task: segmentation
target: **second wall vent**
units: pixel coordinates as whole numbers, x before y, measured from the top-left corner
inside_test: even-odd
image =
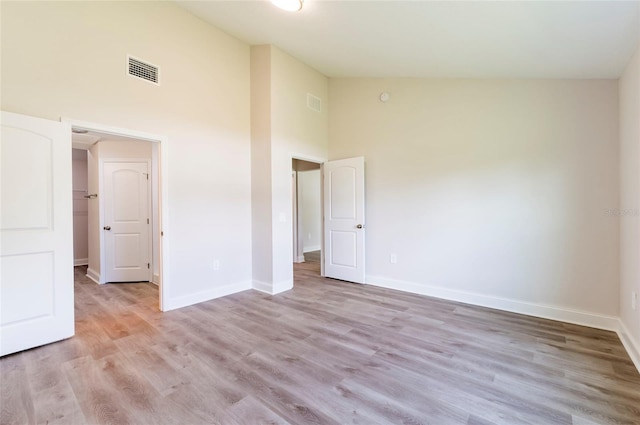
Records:
[[[135,77],[157,84],[159,84],[159,67],[130,56],[128,56],[128,74]]]
[[[309,93],[307,93],[307,104],[308,108],[313,110],[317,112],[321,112],[322,110],[322,99],[313,95]]]

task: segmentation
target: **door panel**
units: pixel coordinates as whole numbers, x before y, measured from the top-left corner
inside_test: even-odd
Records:
[[[335,220],[356,220],[356,180],[356,168],[348,166],[344,166],[333,170],[329,174],[330,194],[331,192],[330,205],[330,219]]]
[[[71,129],[65,124],[11,113],[1,112],[2,130],[0,148],[0,184],[1,188],[0,217],[0,333],[0,356],[67,338],[74,334],[72,223],[71,148]]]
[[[346,159],[323,163],[324,189],[324,229],[325,234],[324,267],[324,276],[359,283],[365,283],[364,244],[364,157]]]
[[[150,219],[149,199],[148,162],[105,162],[103,168],[104,194],[104,226],[106,282],[127,282],[150,281],[151,271],[149,267],[150,259]]]

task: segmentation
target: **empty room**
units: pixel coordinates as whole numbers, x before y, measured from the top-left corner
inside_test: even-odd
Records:
[[[0,424],[352,424],[571,425],[640,424],[640,1],[328,1],[320,0],[202,1],[0,1],[0,190]]]

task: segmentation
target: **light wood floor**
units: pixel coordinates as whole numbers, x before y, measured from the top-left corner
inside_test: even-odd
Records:
[[[640,424],[640,377],[614,333],[372,287],[318,278],[318,262],[313,261],[296,266],[294,290],[272,297],[253,290],[163,314],[158,311],[158,290],[153,284],[114,284],[98,286],[84,277],[85,269],[76,268],[76,336],[72,339],[1,358],[1,424],[49,424],[405,424],[536,424]]]

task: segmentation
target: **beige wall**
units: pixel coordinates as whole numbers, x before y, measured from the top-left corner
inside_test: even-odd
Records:
[[[309,159],[321,162],[327,159],[329,139],[328,130],[329,79],[301,62],[274,47],[272,51],[272,144],[273,212],[273,237],[274,251],[274,283],[293,281],[292,257],[292,217],[291,158]],[[321,112],[317,112],[307,107],[307,92],[323,100],[323,108]],[[279,219],[284,215],[285,221]]]
[[[251,149],[252,241],[253,281],[268,284],[272,281],[273,272],[272,235],[272,216],[271,201],[272,197],[271,156],[271,46],[251,46]]]
[[[636,365],[640,368],[640,47],[635,53],[620,81],[620,178],[621,194],[620,207],[618,219],[620,224],[621,244],[620,315],[625,328],[625,335],[635,347],[635,357]],[[631,298],[634,291],[638,296],[636,310],[632,309]]]
[[[617,81],[354,79],[331,79],[330,84],[330,160],[363,155],[366,162],[366,265],[367,282],[537,314],[543,313],[576,320],[575,311],[588,313],[581,317],[598,321],[601,314],[610,318],[618,316],[619,247],[618,220],[606,212],[618,206],[618,104]],[[391,100],[382,104],[378,94],[388,90]],[[389,262],[392,253],[397,255],[397,265]]]
[[[168,224],[164,240],[169,250],[168,279],[174,284],[165,296],[169,309],[251,287],[251,219],[249,65],[249,46],[212,27],[169,2],[3,2],[1,21],[1,106],[3,110],[56,120],[65,117],[166,136],[169,148],[162,152],[168,159]],[[160,66],[160,87],[126,75],[127,53]],[[220,259],[220,271],[212,270],[213,259]]]
[[[328,78],[273,46],[253,46],[251,70],[253,113],[266,113],[266,116],[252,116],[252,156],[254,188],[252,194],[254,245],[254,287],[270,292],[279,292],[290,287],[293,283],[292,256],[292,198],[291,175],[292,157],[322,161],[327,157],[328,137],[328,114],[326,108],[328,101]],[[323,99],[325,108],[320,113],[307,108],[307,92]],[[264,247],[264,239],[271,245]],[[258,236],[262,241],[255,241]]]

